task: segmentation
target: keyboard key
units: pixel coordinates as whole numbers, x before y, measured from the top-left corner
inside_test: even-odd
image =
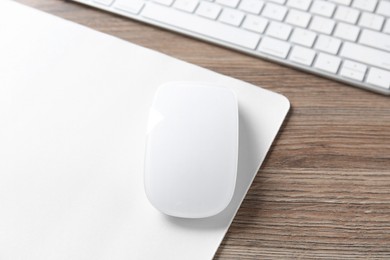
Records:
[[[179,12],[171,8],[156,4],[148,3],[142,11],[140,16],[159,22],[174,26],[181,29],[185,30],[218,40],[231,44],[250,49],[255,49],[260,39],[258,34],[220,23],[198,16],[193,15],[185,12]]]
[[[330,35],[332,32],[335,25],[335,23],[334,21],[330,19],[317,16],[315,16],[312,21],[310,27],[310,29],[318,32]]]
[[[93,2],[107,6],[110,6],[114,0],[94,0]]]
[[[281,21],[283,20],[287,12],[287,8],[283,6],[277,5],[278,4],[267,3],[265,7],[262,12],[262,16],[272,19],[276,20]]]
[[[306,47],[294,46],[290,54],[289,59],[290,60],[294,62],[302,64],[310,67],[314,59],[316,53],[312,49],[304,48]]]
[[[360,26],[376,30],[380,30],[383,24],[384,20],[385,19],[381,16],[369,13],[363,12],[359,20],[359,24]]]
[[[388,1],[382,1],[384,0],[380,1],[377,8],[376,13],[379,14],[389,17],[390,17],[390,2]]]
[[[264,2],[259,0],[242,0],[239,6],[239,9],[249,13],[258,14],[259,14],[262,9],[264,5]]]
[[[335,15],[334,16],[335,19],[349,23],[354,24],[356,23],[360,13],[358,10],[351,8],[343,6],[339,6],[336,11]]]
[[[174,0],[154,0],[153,2],[161,4],[168,6],[172,5],[172,4]]]
[[[287,5],[287,6],[299,9],[306,11],[307,11],[311,3],[311,0],[288,0]]]
[[[361,34],[359,38],[359,43],[361,43],[369,46],[374,47],[390,52],[390,35],[388,35],[383,33],[379,33],[374,31],[363,29]]]
[[[388,71],[383,70],[375,68],[371,68],[368,74],[366,81],[367,83],[387,89],[390,89],[390,72]]]
[[[268,0],[268,1],[283,5],[284,3],[285,5],[286,0]]]
[[[198,0],[176,0],[173,6],[174,7],[180,10],[192,13],[193,12],[194,12],[198,4]]]
[[[320,35],[317,40],[316,43],[315,47],[318,51],[319,50],[332,54],[337,54],[341,44],[341,42],[339,39],[328,36],[322,35]]]
[[[329,2],[321,1],[323,0],[318,0],[313,3],[311,7],[310,12],[324,16],[329,17],[331,17],[333,13],[335,8],[335,4]]]
[[[333,2],[337,4],[346,5],[350,5],[351,1],[352,0],[330,0],[330,2]]]
[[[344,42],[341,50],[339,55],[342,57],[360,62],[365,63],[385,69],[390,71],[390,53],[364,46],[353,43],[348,42]]]
[[[281,58],[286,58],[290,49],[290,44],[284,41],[282,41],[274,39],[268,37],[264,37],[261,41],[258,50],[263,53],[268,54]]]
[[[263,33],[268,23],[268,20],[264,18],[257,16],[247,14],[243,24],[242,27],[248,30],[250,30],[259,33]]]
[[[342,39],[352,41],[356,41],[357,38],[359,34],[360,28],[356,26],[355,26],[340,22],[341,23],[338,23],[334,33],[334,36],[338,37]]]
[[[223,9],[222,13],[219,17],[219,21],[221,21],[221,22],[235,26],[239,26],[241,23],[244,17],[244,13],[243,12],[228,8],[224,8],[226,9]]]
[[[312,47],[313,44],[315,39],[316,39],[316,34],[313,32],[306,30],[298,28],[295,28],[290,40],[291,42],[299,44],[304,46],[311,47]]]
[[[359,81],[362,81],[365,75],[367,68],[367,66],[360,63],[354,62],[349,60],[345,60],[342,65],[342,67],[340,71],[340,75],[347,78]]]
[[[141,10],[144,4],[144,1],[140,0],[116,0],[114,6],[117,9],[131,13],[136,14],[138,14]]]
[[[196,11],[196,15],[197,14],[204,17],[212,19],[216,19],[221,11],[223,9],[219,5],[209,2],[202,1]]]
[[[284,40],[287,40],[291,32],[292,28],[291,26],[282,23],[276,22],[270,22],[270,25],[268,26],[266,34],[270,36]]]
[[[352,7],[356,8],[370,12],[373,12],[377,4],[377,0],[354,0],[352,6]]]
[[[237,7],[237,6],[239,2],[239,0],[216,0],[217,3],[230,7],[234,8]]]
[[[311,18],[311,15],[308,13],[291,9],[288,13],[286,20],[286,23],[297,26],[301,27],[306,28]]]
[[[320,53],[319,55],[318,53],[317,59],[314,66],[316,68],[334,74],[336,73],[339,67],[341,60],[341,59],[335,56],[322,53]]]
[[[390,34],[390,17],[389,20],[388,18],[384,27],[383,32],[386,33]]]

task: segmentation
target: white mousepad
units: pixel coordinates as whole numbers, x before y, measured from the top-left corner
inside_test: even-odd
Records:
[[[10,1],[1,0],[0,5],[0,251],[0,259],[73,259],[160,259],[192,259],[196,260],[212,258],[224,236],[273,141],[289,109],[289,102],[285,97],[249,84],[187,63],[21,5]],[[232,201],[226,210],[214,217],[203,219],[181,219],[168,217],[160,213],[150,205],[144,193],[143,178],[143,164],[148,111],[158,85],[172,81],[206,82],[234,89],[239,101],[239,153],[237,186]]]

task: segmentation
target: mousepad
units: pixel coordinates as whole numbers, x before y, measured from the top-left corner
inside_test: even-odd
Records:
[[[0,259],[181,259],[212,259],[270,147],[289,109],[289,101],[283,96],[249,84],[187,63],[24,6],[11,1],[2,0],[0,7],[0,119]],[[233,198],[226,210],[213,217],[202,219],[182,219],[165,216],[152,207],[146,198],[143,185],[143,165],[148,111],[157,87],[162,84],[171,81],[206,82],[232,89],[237,94],[239,105],[239,154],[237,183]]]

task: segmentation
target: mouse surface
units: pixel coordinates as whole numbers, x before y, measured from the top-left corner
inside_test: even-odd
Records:
[[[224,210],[231,200],[234,192],[236,182],[238,154],[238,108],[237,99],[233,91],[227,88],[186,82],[166,83],[158,88],[151,108],[149,117],[145,159],[145,173],[144,177],[146,194],[152,205],[160,211],[171,216],[187,218],[202,218],[215,215]]]

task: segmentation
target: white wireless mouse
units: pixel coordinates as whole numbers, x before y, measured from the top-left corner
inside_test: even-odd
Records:
[[[236,97],[232,90],[227,88],[187,82],[174,82],[160,86],[156,94],[150,111],[146,146],[144,179],[146,195],[153,206],[161,212],[171,216],[186,218],[201,218],[213,216],[224,210],[231,200],[235,189],[237,172],[238,150],[238,106]]]

